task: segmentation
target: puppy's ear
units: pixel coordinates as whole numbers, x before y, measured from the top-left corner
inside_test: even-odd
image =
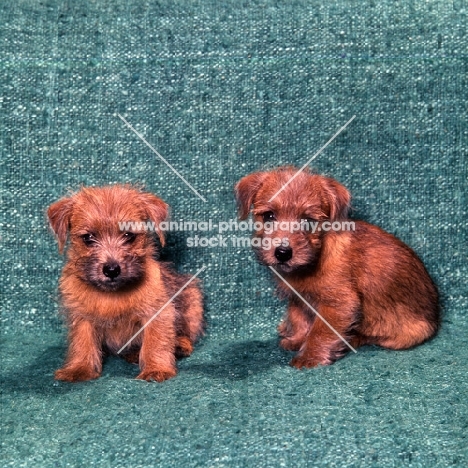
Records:
[[[66,242],[70,224],[70,219],[73,208],[73,202],[71,198],[63,198],[52,204],[48,209],[47,214],[50,226],[54,233],[58,242],[59,253],[62,253]]]
[[[163,231],[160,228],[159,224],[167,219],[168,215],[169,206],[161,199],[155,195],[148,193],[140,194],[143,205],[147,215],[149,219],[155,223],[155,229],[159,236],[162,247],[165,245],[165,240]]]
[[[239,218],[242,220],[248,217],[253,200],[256,194],[269,174],[266,172],[258,172],[247,175],[238,182],[235,187],[235,194],[237,202]]]
[[[348,190],[341,184],[332,178],[324,177],[322,183],[327,198],[326,203],[328,206],[330,219],[334,220],[347,218],[350,207],[351,196]]]

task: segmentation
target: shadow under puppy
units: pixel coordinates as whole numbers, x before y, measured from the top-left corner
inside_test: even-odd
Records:
[[[299,170],[293,167],[281,167],[275,170],[250,174],[239,181],[235,189],[241,219],[246,219],[253,204],[253,217],[261,228],[255,231],[254,238],[260,239],[255,250],[260,261],[277,272],[343,337],[355,348],[365,344],[373,344],[397,350],[413,347],[432,337],[438,331],[439,323],[438,292],[424,266],[413,250],[395,237],[379,228],[363,221],[354,221],[354,230],[330,229],[336,221],[347,220],[351,197],[347,189],[335,180],[305,171],[297,175],[282,191],[278,193]],[[331,364],[350,349],[281,279],[276,277],[280,294],[288,298],[289,303],[285,318],[278,328],[281,338],[280,345],[285,349],[298,352],[290,364],[298,368]]]
[[[98,188],[84,188],[72,196],[60,199],[49,207],[48,214],[50,225],[57,238],[61,253],[69,235],[70,239],[66,261],[59,284],[61,300],[69,331],[69,347],[65,365],[55,373],[56,380],[81,381],[97,378],[101,374],[103,353],[115,354],[145,325],[144,329],[122,352],[122,357],[139,365],[141,372],[136,378],[161,382],[176,375],[176,357],[191,355],[194,343],[203,330],[203,316],[202,295],[196,279],[192,282],[151,321],[152,317],[189,281],[190,276],[178,274],[166,264],[155,260],[156,248],[152,230],[138,229],[139,223],[153,222],[164,246],[164,236],[157,228],[168,216],[168,205],[155,195],[143,192],[126,185],[115,185]],[[122,230],[120,223],[134,222],[133,228]]]

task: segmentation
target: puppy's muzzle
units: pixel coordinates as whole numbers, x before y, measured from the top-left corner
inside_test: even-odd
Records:
[[[110,263],[106,263],[103,267],[103,273],[104,275],[112,280],[116,278],[120,275],[121,271],[120,265],[116,262],[108,262]]]
[[[284,247],[280,246],[275,249],[275,256],[277,260],[283,263],[287,262],[288,261],[292,258],[293,254],[292,248],[290,247]]]

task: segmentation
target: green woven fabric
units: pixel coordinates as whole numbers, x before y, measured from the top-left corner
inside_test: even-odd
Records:
[[[162,466],[173,467],[212,466],[463,466],[468,463],[467,316],[468,45],[467,30],[468,3],[463,0],[234,1],[6,0],[0,3],[0,162],[2,294],[2,466]],[[443,325],[439,337],[414,350],[396,353],[369,346],[329,367],[301,372],[287,366],[291,355],[278,349],[275,331],[286,304],[275,298],[273,280],[265,267],[257,264],[249,247],[188,248],[186,232],[170,232],[163,257],[173,261],[181,272],[195,273],[202,265],[208,331],[192,357],[180,362],[178,378],[159,385],[133,381],[137,369],[121,360],[109,359],[100,380],[76,385],[54,382],[52,373],[62,363],[66,342],[57,304],[57,282],[63,263],[43,215],[49,204],[79,186],[124,182],[140,183],[172,205],[172,219],[225,221],[236,218],[233,184],[251,171],[287,164],[302,165],[355,114],[357,118],[312,163],[317,170],[341,181],[353,194],[353,217],[373,222],[404,240],[420,255],[442,293]],[[119,113],[206,199],[205,203],[119,118]]]

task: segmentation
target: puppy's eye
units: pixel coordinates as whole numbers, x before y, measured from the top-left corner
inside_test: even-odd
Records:
[[[125,232],[123,236],[125,245],[126,244],[130,244],[134,242],[136,238],[136,234],[132,232]]]
[[[264,222],[268,222],[275,221],[276,219],[275,215],[272,211],[268,211],[264,213],[263,212],[262,217]]]
[[[81,237],[85,245],[89,247],[95,244],[97,241],[96,237],[92,234],[88,233],[81,236]]]

